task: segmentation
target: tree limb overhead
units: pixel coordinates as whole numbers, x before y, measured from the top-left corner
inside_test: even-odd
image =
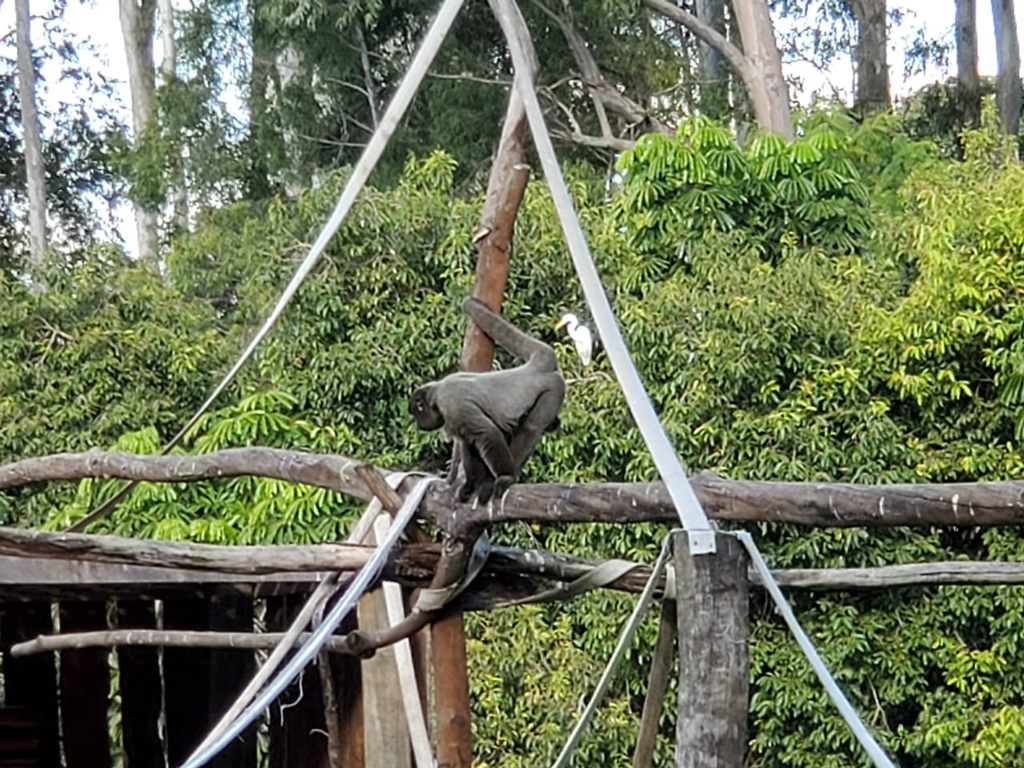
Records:
[[[858,485],[846,483],[810,483],[728,480],[712,473],[701,473],[691,479],[697,496],[710,517],[722,520],[780,522],[836,527],[942,525],[988,526],[1024,524],[1024,481],[933,484]],[[269,477],[331,489],[367,501],[374,495],[355,470],[362,462],[338,455],[322,455],[272,448],[235,448],[197,456],[158,456],[96,451],[38,457],[0,466],[0,490],[33,482],[95,478],[119,478],[155,482],[181,482],[248,475]],[[448,532],[462,532],[495,523],[518,521],[549,522],[677,522],[678,518],[662,482],[515,485],[504,498],[481,508],[457,502],[447,488],[439,484],[427,492],[421,513]]]

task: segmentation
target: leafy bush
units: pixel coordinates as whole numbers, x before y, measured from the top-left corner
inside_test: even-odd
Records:
[[[647,138],[623,163],[622,192],[606,202],[601,182],[577,174],[571,186],[629,346],[679,453],[690,470],[713,469],[733,478],[904,482],[1019,477],[1023,369],[1017,296],[1024,290],[1021,173],[998,134],[986,129],[968,137],[965,163],[935,161],[933,152],[884,120],[849,132],[827,116],[810,116],[805,137],[788,148],[763,139],[742,151],[714,125],[692,120],[678,138]],[[177,428],[265,313],[331,207],[343,174],[293,201],[215,211],[168,255],[170,286],[107,255],[96,254],[34,296],[15,282],[0,283],[7,307],[0,336],[0,425],[9,457],[96,444],[152,451]],[[451,160],[441,153],[410,161],[400,184],[390,191],[369,190],[266,346],[192,437],[188,451],[257,443],[355,454],[385,466],[440,470],[449,452],[442,435],[418,432],[405,414],[405,396],[417,384],[455,369],[462,324],[457,305],[472,283],[475,257],[469,240],[481,201],[453,194]],[[1020,761],[1024,683],[1018,649],[1024,589],[943,587],[856,594],[794,594],[794,608],[860,710],[903,763],[928,768],[1015,764]],[[492,768],[533,764],[554,754],[608,652],[631,600],[602,592],[573,603],[470,616],[472,681],[479,762]],[[527,468],[527,480],[649,480],[655,472],[600,352],[591,375],[577,377],[571,350],[551,329],[562,308],[582,305],[546,190],[534,184],[520,214],[506,312],[514,321],[554,343],[571,381],[559,432],[546,436]],[[302,541],[339,537],[354,508],[332,494],[261,480],[239,479],[188,486],[143,486],[106,526],[117,532],[218,541]],[[752,764],[763,768],[865,764],[864,757],[827,701],[764,596],[752,600]],[[754,532],[773,567],[835,567],[960,558],[1024,559],[1017,531],[821,529],[756,524]],[[536,526],[499,529],[494,538],[597,557],[652,560],[664,533],[663,526]],[[650,616],[584,749],[587,766],[627,762],[654,632]],[[0,495],[9,517],[61,526],[111,491],[111,483],[85,482],[76,493],[54,490]],[[672,696],[658,747],[662,761],[672,753]]]

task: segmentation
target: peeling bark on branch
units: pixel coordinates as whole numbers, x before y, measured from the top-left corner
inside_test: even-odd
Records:
[[[858,485],[843,483],[811,483],[729,480],[710,472],[692,477],[693,489],[710,517],[724,520],[782,522],[831,527],[945,525],[995,526],[1024,524],[1024,481],[933,484]],[[237,448],[196,456],[163,456],[94,451],[38,457],[0,466],[0,490],[40,481],[115,478],[157,482],[179,482],[247,475],[269,477],[327,488],[368,501],[374,496],[355,469],[365,464],[347,457],[268,448]],[[482,526],[515,521],[554,522],[673,522],[678,518],[662,482],[515,485],[502,500],[477,508],[456,502],[452,493],[442,485],[429,489],[420,512],[445,530],[465,537]]]

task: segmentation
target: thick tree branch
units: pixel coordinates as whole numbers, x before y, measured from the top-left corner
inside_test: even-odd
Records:
[[[692,478],[695,492],[710,517],[725,520],[783,522],[832,527],[928,525],[1018,525],[1024,523],[1024,481],[933,484],[858,485],[843,483],[810,483],[728,480],[712,473],[702,473]],[[164,456],[95,452],[38,457],[0,466],[0,490],[38,481],[117,478],[156,482],[179,482],[247,475],[264,476],[327,488],[369,501],[374,495],[355,470],[364,463],[346,457],[267,448],[238,448],[196,456]],[[468,537],[482,526],[505,522],[676,522],[678,518],[662,482],[638,483],[540,484],[513,486],[503,498],[480,508],[458,503],[448,489],[439,485],[427,491],[421,512],[444,530]]]
[[[668,128],[642,106],[623,94],[605,78],[589,47],[569,16],[556,13],[541,2],[535,0],[535,4],[559,26],[566,40],[583,81],[594,102],[603,136],[609,139],[612,135],[605,110],[609,110],[620,116],[631,126],[647,122],[657,131],[668,132]]]
[[[10,650],[13,656],[25,656],[48,651],[57,651],[95,647],[132,646],[148,646],[204,648],[253,649],[273,649],[286,633],[274,632],[262,633],[166,630],[138,629],[121,629],[39,636],[31,640],[13,645]],[[343,647],[343,638],[330,637],[324,647],[330,651],[337,651]],[[305,632],[300,635],[301,642],[305,642],[313,633]]]
[[[643,0],[644,4],[652,10],[684,26],[698,38],[721,54],[743,79],[748,88],[756,85],[756,74],[753,70],[753,66],[741,49],[731,42],[710,25],[700,20],[697,16],[666,0]]]
[[[573,131],[569,132],[563,131],[552,131],[552,136],[559,139],[581,145],[598,149],[608,149],[617,152],[621,152],[631,148],[636,144],[633,140],[617,138],[613,136],[592,136]]]

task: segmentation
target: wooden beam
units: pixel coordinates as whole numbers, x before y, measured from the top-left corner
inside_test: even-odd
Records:
[[[709,517],[728,520],[782,522],[831,527],[875,526],[1016,525],[1024,524],[1024,481],[930,484],[858,485],[846,483],[808,483],[728,480],[713,473],[701,473],[690,480]],[[95,451],[35,458],[0,466],[0,489],[47,480],[75,480],[87,477],[135,479],[156,482],[178,482],[241,475],[265,476],[328,488],[368,501],[374,496],[355,470],[364,463],[341,456],[312,454],[269,448],[246,448],[221,451],[199,456],[155,456]],[[475,509],[469,504],[459,504],[448,488],[441,484],[427,492],[420,512],[447,531],[457,532],[483,525],[521,520],[531,522],[673,522],[678,518],[662,482],[638,483],[537,484],[512,486],[500,505],[488,505]]]
[[[716,533],[716,554],[691,555],[686,532],[673,535],[676,576],[676,600],[679,656],[678,717],[675,768],[741,768],[745,765],[749,678],[748,637],[748,559],[742,544],[733,536]]]
[[[109,651],[105,647],[67,649],[60,654],[60,707],[64,755],[66,768],[106,768],[111,765],[108,718],[110,680]],[[107,629],[106,605],[103,601],[62,603],[59,609],[61,632],[78,632]]]
[[[374,547],[351,544],[282,545],[264,546],[231,546],[139,539],[109,535],[73,534],[13,528],[0,528],[0,555],[129,563],[134,565],[222,571],[240,574],[267,574],[285,571],[316,572],[357,570],[367,562]]]
[[[121,701],[121,730],[125,765],[146,768],[165,768],[166,762],[159,730],[162,711],[163,693],[158,649],[151,647],[118,647],[117,652]],[[117,602],[117,624],[123,630],[147,631],[156,627],[155,605],[153,601],[134,600]]]
[[[317,584],[325,571],[308,571],[309,563],[323,557],[324,546],[339,550],[338,563],[350,567],[365,562],[370,548],[354,545],[312,545],[283,547],[288,557],[275,558],[276,547],[238,547],[207,545],[186,545],[179,542],[144,541],[108,536],[50,533],[0,528],[0,551],[19,551],[23,556],[0,555],[0,598],[19,600],[41,595],[89,596],[94,594],[164,592],[228,586],[259,591],[260,587],[306,591]],[[950,584],[1024,584],[1024,563],[951,561],[881,566],[866,568],[794,569],[773,571],[781,586],[800,589],[859,589]],[[502,596],[501,584],[513,575],[569,581],[588,573],[598,562],[557,553],[494,546],[479,585],[487,587],[481,601],[475,598],[471,603],[486,608],[486,594]],[[397,550],[384,571],[388,577],[411,586],[421,586],[429,581],[438,561],[439,545],[412,544]],[[649,566],[641,565],[606,587],[627,592],[640,592],[649,575]],[[195,561],[189,549],[202,549],[201,560],[216,570],[129,564],[134,562],[175,564]],[[62,541],[71,538],[88,540],[86,544],[64,547]],[[261,572],[272,565],[298,569],[273,573]],[[229,572],[235,567],[244,573]]]

